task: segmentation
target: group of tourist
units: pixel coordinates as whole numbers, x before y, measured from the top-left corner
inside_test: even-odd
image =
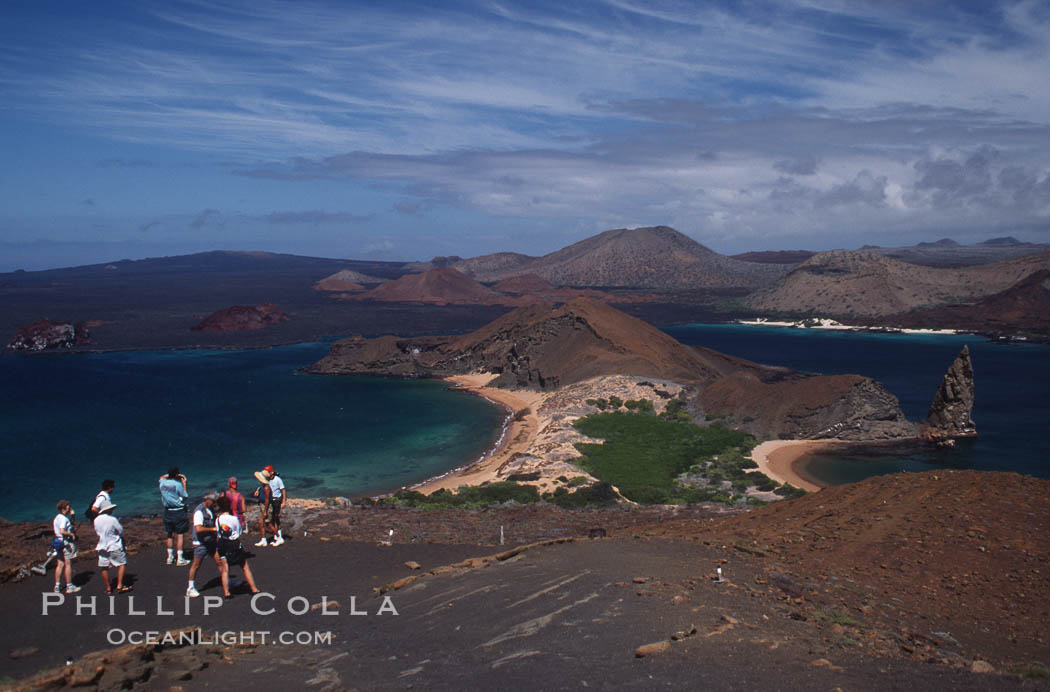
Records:
[[[238,478],[230,477],[223,492],[208,492],[190,514],[187,503],[189,499],[187,479],[176,466],[158,479],[163,511],[162,520],[166,537],[167,565],[189,566],[186,597],[200,596],[195,586],[195,578],[204,561],[211,559],[217,566],[224,596],[230,598],[229,571],[230,566],[240,566],[251,593],[259,593],[240,539],[249,532],[246,515],[249,502],[238,489]],[[123,527],[112,512],[116,506],[111,496],[116,484],[107,478],[86,513],[99,539],[97,546],[98,561],[107,594],[128,592],[132,586],[123,584],[127,560]],[[260,482],[250,497],[259,508],[259,538],[254,547],[278,546],[284,543],[281,525],[281,512],[287,497],[284,482],[272,466],[268,466],[253,475]],[[54,536],[51,548],[56,560],[54,592],[63,592],[62,582],[65,577],[65,594],[81,591],[72,581],[72,559],[77,556],[77,538],[73,521],[75,513],[69,499],[57,502],[58,513],[53,521]],[[185,559],[184,538],[188,532],[191,539],[193,560]],[[116,583],[111,580],[110,567],[116,568]],[[272,542],[267,537],[268,531],[273,535]]]

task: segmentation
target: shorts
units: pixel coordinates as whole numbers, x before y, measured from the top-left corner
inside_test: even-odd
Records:
[[[126,552],[121,548],[116,550],[98,550],[98,567],[122,566],[127,564]]]
[[[189,524],[187,511],[185,508],[179,509],[171,509],[165,508],[163,515],[163,523],[166,533],[170,536],[176,534],[186,534],[189,530]]]
[[[72,559],[77,557],[78,552],[77,547],[75,542],[55,538],[52,543],[52,549],[63,559]]]
[[[273,523],[279,523],[281,511],[281,498],[271,500],[270,506],[270,521]]]
[[[205,559],[216,554],[216,544],[213,542],[204,542],[206,543],[195,544],[193,547],[193,554],[194,558],[198,558]]]
[[[221,559],[225,560],[228,565],[238,566],[244,563],[247,556],[245,554],[239,540],[219,540],[218,553]]]

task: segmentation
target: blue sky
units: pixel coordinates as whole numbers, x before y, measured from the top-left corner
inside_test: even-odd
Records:
[[[609,228],[669,224],[720,252],[907,244],[949,236],[964,242],[1005,235],[1050,243],[1050,5],[1044,2],[697,2],[621,0],[569,3],[515,2],[22,2],[9,0],[0,6],[0,272],[223,249],[265,250],[331,257],[407,260],[506,251],[543,254]]]

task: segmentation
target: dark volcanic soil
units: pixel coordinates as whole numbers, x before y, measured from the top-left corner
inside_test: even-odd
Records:
[[[353,507],[298,509],[290,515],[287,545],[257,550],[252,564],[261,587],[283,600],[300,593],[316,606],[323,594],[341,602],[342,616],[253,616],[243,592],[206,618],[195,601],[189,615],[159,616],[151,604],[158,594],[181,609],[184,571],[164,565],[156,520],[129,521],[137,608],[146,607],[147,615],[130,619],[121,600],[115,616],[75,616],[72,604],[48,617],[40,616],[40,592],[51,580],[35,576],[0,587],[0,608],[20,626],[0,631],[0,649],[25,657],[0,659],[0,675],[21,676],[98,648],[111,628],[159,629],[198,626],[213,630],[323,630],[333,632],[333,643],[315,645],[157,648],[113,652],[49,674],[56,687],[95,675],[103,688],[162,689],[191,680],[194,688],[259,683],[264,688],[462,689],[466,687],[649,689],[690,685],[710,689],[1043,689],[1049,652],[1045,631],[1050,553],[1045,505],[1050,481],[1009,474],[950,471],[881,477],[742,513],[717,516],[702,508],[618,509],[570,512],[539,506],[449,512]],[[76,563],[85,595],[101,592],[91,559]],[[206,596],[219,592],[213,566],[206,566],[198,582]],[[399,616],[376,617],[381,593],[391,597]],[[8,526],[3,529],[4,548],[34,528]],[[351,594],[369,617],[347,617]],[[606,539],[575,538],[598,528],[606,529]],[[634,651],[647,643],[657,651],[641,658]],[[376,545],[394,527],[393,546]],[[497,546],[499,526],[505,528],[506,546]],[[725,582],[712,581],[720,566]],[[548,543],[525,548],[534,539]]]
[[[798,596],[815,597],[847,611],[854,618],[912,636],[915,651],[941,647],[955,639],[965,649],[980,651],[994,661],[1026,660],[1050,661],[1050,638],[1047,634],[1050,617],[1050,518],[1046,511],[1050,481],[1017,474],[950,471],[881,476],[855,484],[830,488],[794,501],[778,503],[732,519],[670,521],[644,530],[651,536],[724,545],[743,554],[761,555],[769,563],[771,573],[785,573],[797,586]],[[777,579],[770,576],[770,590],[776,590]],[[952,639],[930,634],[945,631]]]

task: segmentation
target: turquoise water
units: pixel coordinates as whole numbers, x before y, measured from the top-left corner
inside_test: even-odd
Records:
[[[941,378],[964,344],[970,348],[975,374],[975,404],[973,416],[980,435],[974,440],[960,440],[954,450],[923,448],[887,456],[855,455],[816,455],[801,464],[800,472],[826,484],[840,484],[887,473],[952,468],[1018,472],[1050,478],[1050,345],[993,343],[972,335],[876,334],[737,325],[690,325],[664,329],[683,343],[705,346],[758,362],[786,366],[805,371],[830,374],[857,373],[875,378],[899,398],[902,409],[911,420],[924,419]]]
[[[157,478],[175,464],[189,477],[191,496],[225,486],[226,477],[238,476],[242,488],[254,489],[252,473],[272,463],[285,480],[292,498],[380,493],[431,477],[478,458],[497,441],[505,415],[503,409],[475,396],[448,391],[444,382],[308,375],[297,371],[327,354],[329,344],[319,343],[249,351],[178,351],[0,357],[0,502],[0,516],[14,521],[51,519],[57,499],[71,499],[78,514],[89,504],[104,477],[116,480],[117,515],[159,513]]]

